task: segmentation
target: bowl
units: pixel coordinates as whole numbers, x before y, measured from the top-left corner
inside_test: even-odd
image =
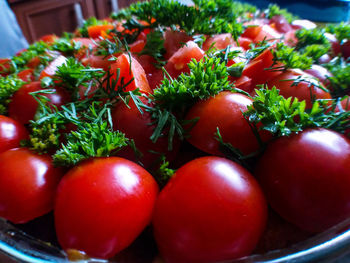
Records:
[[[308,239],[284,249],[274,250],[264,254],[258,254],[252,255],[236,260],[225,262],[240,263],[248,263],[257,262],[261,263],[294,262],[336,262],[337,258],[341,262],[347,262],[343,257],[350,253],[350,218],[346,220],[320,234],[315,235]],[[8,258],[7,263],[11,262],[46,263],[53,262],[57,263],[70,262],[64,252],[57,247],[47,242],[42,241],[27,234],[15,226],[0,217],[0,251],[4,256]],[[123,261],[106,260],[96,259],[81,259],[77,262],[92,263],[118,263]],[[142,257],[137,261],[142,262]],[[0,256],[0,262],[3,262]]]

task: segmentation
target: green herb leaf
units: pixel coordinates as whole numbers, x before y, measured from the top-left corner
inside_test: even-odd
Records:
[[[15,75],[11,75],[4,77],[0,77],[0,114],[4,115],[5,114],[7,113],[7,108],[9,103],[10,103],[12,95],[19,89],[22,87],[25,82],[20,79]]]

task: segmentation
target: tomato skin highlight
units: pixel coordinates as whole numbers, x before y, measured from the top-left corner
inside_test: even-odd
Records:
[[[61,169],[54,167],[50,157],[46,155],[38,155],[25,148],[14,148],[0,154],[0,216],[5,218],[14,223],[25,223],[35,218],[43,215],[51,211],[53,207],[56,188],[62,175]]]
[[[252,104],[252,100],[247,96],[237,93],[233,93],[228,91],[224,91],[215,96],[207,100],[196,103],[189,111],[186,116],[186,120],[191,120],[199,117],[199,119],[191,130],[190,132],[190,136],[187,140],[193,145],[203,151],[215,155],[223,156],[219,149],[219,142],[214,138],[218,127],[224,143],[230,143],[244,154],[249,154],[259,150],[259,144],[257,139],[252,131],[250,126],[242,113],[247,110],[247,106]]]
[[[0,153],[10,149],[19,147],[20,145],[20,141],[28,138],[28,132],[24,126],[22,124],[15,120],[11,118],[1,115],[0,116]]]
[[[77,249],[83,251],[92,257],[109,258],[128,246],[150,222],[154,205],[158,192],[158,185],[150,174],[140,166],[128,160],[117,157],[109,157],[107,158],[96,158],[85,161],[76,166],[67,173],[61,181],[58,187],[56,198],[54,213],[56,230],[59,242],[64,249]]]
[[[167,262],[213,262],[232,259],[247,255],[253,250],[265,227],[267,212],[266,202],[258,184],[251,174],[241,166],[229,160],[219,157],[209,156],[211,157],[202,157],[191,161],[178,169],[175,174],[161,192],[156,203],[153,219],[154,234],[161,253]]]
[[[286,220],[309,232],[320,232],[336,224],[350,216],[350,141],[344,136],[335,132],[322,128],[318,129],[310,129],[288,137],[281,137],[268,146],[267,150],[259,161],[255,173],[265,193],[270,205]]]

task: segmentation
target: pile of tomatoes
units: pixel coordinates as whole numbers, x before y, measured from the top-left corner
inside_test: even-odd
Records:
[[[78,250],[91,257],[111,258],[131,244],[146,227],[150,225],[161,256],[168,262],[213,262],[233,259],[249,255],[254,251],[266,228],[270,207],[285,220],[308,233],[320,232],[350,217],[350,142],[347,136],[323,127],[310,128],[287,136],[277,137],[266,130],[259,129],[259,137],[254,132],[252,126],[243,114],[253,103],[257,88],[264,83],[270,88],[275,86],[283,97],[291,97],[306,102],[306,109],[310,110],[314,101],[336,99],[331,94],[330,71],[316,63],[308,70],[291,69],[273,70],[275,44],[249,60],[240,56],[227,63],[227,67],[244,62],[240,76],[230,76],[228,80],[243,92],[224,91],[207,99],[196,102],[184,112],[184,120],[196,120],[184,142],[175,137],[170,148],[167,136],[160,136],[156,142],[150,139],[156,126],[149,111],[142,112],[132,100],[122,100],[113,105],[111,112],[113,128],[133,140],[142,157],[138,160],[130,147],[124,148],[113,156],[88,158],[69,168],[54,166],[50,152],[40,154],[22,146],[21,141],[29,139],[30,123],[35,119],[39,104],[33,93],[43,90],[43,79],[55,78],[58,68],[67,63],[68,56],[62,52],[47,50],[45,54],[51,58],[45,65],[39,57],[32,57],[21,71],[13,73],[11,59],[1,59],[2,79],[14,74],[24,82],[11,96],[6,115],[0,115],[0,216],[16,224],[26,223],[53,210],[58,241],[64,251]],[[210,49],[224,50],[230,47],[246,55],[254,45],[266,40],[286,42],[289,46],[297,46],[296,29],[316,27],[311,21],[295,20],[290,24],[281,14],[271,18],[257,17],[244,24],[245,30],[236,42],[229,33],[207,36],[201,45],[185,32],[168,28],[163,34],[164,68],[155,67],[156,58],[142,52],[147,43],[147,36],[152,30],[144,30],[133,43],[129,44],[129,50],[108,56],[98,54],[99,43],[104,40],[114,41],[110,32],[123,30],[121,22],[108,19],[101,24],[87,27],[88,37],[82,37],[78,30],[70,39],[71,43],[79,43],[80,48],[74,51],[72,57],[86,67],[100,69],[111,77],[108,81],[121,85],[128,83],[123,92],[136,90],[146,96],[161,85],[164,78],[175,79],[182,74],[190,74],[188,62],[205,60]],[[333,34],[327,34],[332,47],[320,60],[325,63],[338,56],[346,60],[349,56],[350,39],[339,43]],[[164,185],[155,179],[154,164],[160,152],[176,171]],[[45,96],[58,111],[72,99],[67,89],[56,84]],[[229,144],[245,156],[260,152],[243,165],[225,155],[215,134],[219,129],[223,142]],[[80,99],[90,98],[98,86],[88,87],[81,85],[79,89]],[[59,40],[58,36],[50,35],[40,39],[49,47]],[[305,81],[294,82],[298,77],[317,78],[318,86]],[[338,111],[348,111],[348,98],[339,101]],[[261,153],[261,141],[266,147]],[[141,101],[147,102],[144,96]]]

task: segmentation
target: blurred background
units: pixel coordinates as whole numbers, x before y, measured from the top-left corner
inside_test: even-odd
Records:
[[[32,43],[42,36],[49,34],[56,34],[59,36],[64,32],[71,32],[82,23],[83,19],[92,16],[102,19],[108,16],[109,14],[129,5],[137,0],[0,0],[0,20],[1,24],[0,33],[1,39],[7,39],[0,42],[0,57],[6,57],[14,55],[19,50],[26,47],[28,43]],[[332,22],[349,21],[350,17],[350,0],[296,0],[292,1],[288,0],[243,0],[264,9],[271,3],[276,3],[283,8],[287,8],[291,12],[296,14],[302,18],[323,22]],[[191,3],[191,0],[178,0],[184,3]]]

